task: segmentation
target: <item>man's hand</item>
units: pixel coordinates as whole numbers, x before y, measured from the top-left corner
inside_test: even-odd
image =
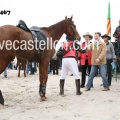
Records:
[[[82,53],[86,53],[87,49],[85,48],[83,48],[83,50],[82,48],[80,52]]]
[[[78,61],[78,66],[80,66],[80,61]]]
[[[100,61],[100,59],[96,59],[96,63],[99,63]]]

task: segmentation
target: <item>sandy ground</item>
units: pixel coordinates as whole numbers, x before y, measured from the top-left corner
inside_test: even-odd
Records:
[[[50,73],[47,88],[47,101],[43,102],[40,102],[40,98],[38,92],[39,82],[38,78],[38,74],[34,75],[28,75],[25,79],[23,76],[23,72],[20,78],[17,77],[17,71],[13,70],[9,70],[8,73],[8,78],[4,78],[3,75],[4,74],[0,75],[0,87],[3,92],[5,100],[10,105],[8,106],[4,106],[0,105],[0,120],[120,120],[120,81],[117,82],[113,79],[112,87],[111,87],[109,92],[105,92],[101,91],[102,87],[100,86],[101,82],[101,78],[97,77],[94,80],[94,88],[89,92],[84,92],[84,89],[82,89],[83,93],[81,96],[76,96],[75,93],[75,82],[73,77],[72,76],[68,76],[66,80],[65,87],[65,96],[63,97],[59,96],[59,80],[60,76],[54,76]]]

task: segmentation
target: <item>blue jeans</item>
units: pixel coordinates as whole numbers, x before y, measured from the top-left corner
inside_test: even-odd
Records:
[[[90,89],[92,87],[93,79],[95,76],[99,68],[100,72],[103,82],[104,89],[105,88],[109,88],[108,80],[106,75],[107,71],[107,69],[106,65],[102,64],[104,65],[98,65],[100,66],[94,65],[92,65],[90,74],[88,78],[88,82],[86,86],[86,88]]]
[[[48,70],[48,75],[50,72],[50,65],[49,63]]]

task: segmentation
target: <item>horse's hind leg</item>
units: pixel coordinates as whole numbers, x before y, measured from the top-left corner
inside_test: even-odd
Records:
[[[18,66],[18,77],[20,77],[20,75],[21,63],[19,61]]]
[[[4,100],[1,90],[0,91],[0,104],[4,105]]]
[[[24,73],[24,77],[26,77],[26,61],[23,61],[23,67]]]
[[[41,97],[41,100],[44,101],[45,101],[46,97],[45,98],[46,90],[46,85],[48,77],[48,69],[49,61],[51,60],[48,59],[46,60],[44,60],[40,61],[39,66],[39,78],[40,82],[39,93]]]
[[[0,74],[3,72],[9,63],[9,62],[6,61],[1,59],[0,62]],[[0,104],[5,105],[6,105],[8,104],[4,102],[4,98],[3,97],[1,89],[0,92]]]

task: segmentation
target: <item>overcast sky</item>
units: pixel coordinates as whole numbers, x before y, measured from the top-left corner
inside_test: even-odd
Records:
[[[103,34],[106,33],[107,18],[108,6],[108,2],[110,1],[111,3],[111,13],[112,35],[114,31],[114,29],[118,26],[118,22],[120,18],[120,0],[74,0],[0,0],[0,10],[11,10],[11,14],[9,15],[0,15],[0,26],[8,24],[15,25],[17,24],[20,19],[24,20],[27,23],[28,27],[35,26],[42,26],[46,27],[58,22],[64,19],[66,15],[69,17],[72,15],[73,15],[73,19],[77,27],[78,31],[81,36],[87,32],[89,32],[92,34],[94,34],[94,32],[99,31]]]

